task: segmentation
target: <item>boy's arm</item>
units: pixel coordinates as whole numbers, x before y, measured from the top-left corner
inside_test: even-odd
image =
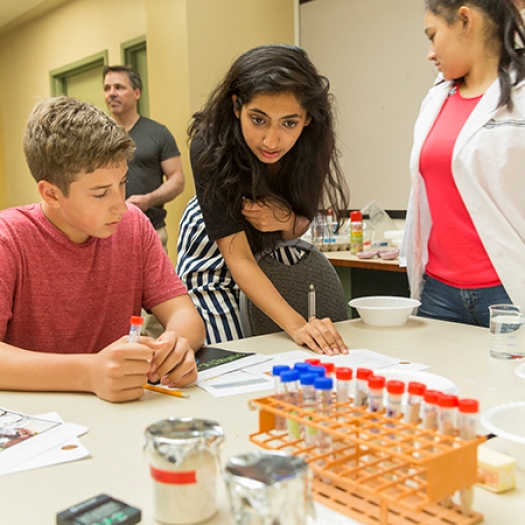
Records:
[[[129,344],[127,335],[95,354],[56,354],[25,350],[0,342],[0,389],[5,390],[34,391],[66,391],[91,392],[103,399],[115,402],[126,401],[139,398],[143,395],[142,385],[146,382],[151,360],[155,350],[161,347],[159,343],[143,344]]]
[[[174,386],[184,386],[197,380],[197,370],[195,358],[195,352],[203,346],[205,335],[205,328],[203,322],[188,294],[184,294],[164,302],[152,308],[152,312],[161,324],[165,327],[165,332],[156,340],[170,342],[167,346],[156,352],[152,364],[153,371],[149,375],[149,379],[157,382],[160,378],[162,383]]]

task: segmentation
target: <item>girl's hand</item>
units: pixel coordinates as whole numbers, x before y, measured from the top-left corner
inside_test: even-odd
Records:
[[[295,332],[291,336],[296,343],[300,345],[305,345],[317,353],[331,355],[348,354],[348,348],[333,323],[328,317],[323,319],[316,319],[310,322],[305,322],[305,324]]]
[[[295,220],[295,216],[293,212],[282,208],[270,200],[262,201],[252,201],[246,198],[243,203],[242,213],[248,222],[256,229],[262,232],[289,231],[293,229]]]

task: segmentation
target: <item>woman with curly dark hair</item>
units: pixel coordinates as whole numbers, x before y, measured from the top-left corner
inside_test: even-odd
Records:
[[[197,194],[190,202],[181,221],[177,268],[206,324],[208,344],[243,337],[238,308],[239,287],[253,303],[292,337],[295,342],[328,354],[346,352],[347,348],[330,319],[318,319],[309,323],[286,302],[258,266],[254,254],[274,249],[279,241],[300,238],[324,203],[337,210],[347,210],[347,190],[337,159],[331,98],[327,79],[319,74],[303,49],[290,45],[266,45],[249,50],[235,61],[223,80],[212,93],[203,109],[195,114],[189,130],[191,142],[190,154]],[[293,250],[287,250],[283,257],[295,257]]]

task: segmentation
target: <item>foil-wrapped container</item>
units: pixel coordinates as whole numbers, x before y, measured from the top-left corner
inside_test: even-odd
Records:
[[[305,461],[298,457],[276,452],[254,452],[231,457],[225,469],[224,476],[232,510],[233,522],[238,525],[306,525],[308,514],[314,519],[314,509],[311,491],[312,473]]]
[[[154,423],[145,430],[145,449],[148,457],[151,477],[153,481],[154,515],[157,520],[168,525],[189,525],[202,522],[213,516],[217,510],[217,474],[220,469],[220,452],[224,443],[224,431],[216,422],[190,418],[171,418]]]

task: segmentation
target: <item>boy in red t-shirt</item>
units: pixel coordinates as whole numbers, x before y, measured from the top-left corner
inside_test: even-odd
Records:
[[[139,398],[148,379],[172,386],[184,386],[196,380],[197,374],[194,352],[200,348],[204,339],[204,325],[185,288],[177,276],[148,219],[138,208],[125,202],[126,162],[132,158],[134,143],[124,130],[101,110],[87,103],[67,97],[59,97],[39,103],[30,115],[24,137],[26,159],[42,199],[40,203],[0,211],[0,389],[34,391],[89,391],[108,401],[125,401]],[[129,316],[139,314],[142,306],[151,311],[166,329],[158,340],[143,336],[138,343],[128,343]]]

